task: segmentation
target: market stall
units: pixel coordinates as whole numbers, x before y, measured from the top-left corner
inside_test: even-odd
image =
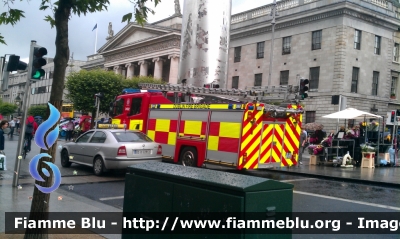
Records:
[[[376,135],[374,134],[368,134],[368,130],[372,130],[377,132],[379,127],[380,123],[381,116],[358,110],[354,108],[347,108],[347,109],[327,115],[323,116],[323,118],[340,119],[346,119],[344,120],[354,119],[363,120],[360,124],[360,126],[354,130],[350,130],[346,131],[341,135],[339,131],[331,140],[331,144],[330,148],[336,149],[336,154],[338,159],[339,153],[345,158],[344,151],[347,151],[355,161],[360,162],[368,157],[373,158],[373,153],[368,153],[368,151],[373,151],[376,149],[370,146],[368,138],[369,135]],[[369,119],[379,119],[378,123],[374,122],[368,125],[366,121],[367,117]],[[377,138],[377,148],[379,153],[380,141],[380,134],[376,132]],[[373,164],[379,164],[376,160]],[[363,167],[363,164],[360,165]]]

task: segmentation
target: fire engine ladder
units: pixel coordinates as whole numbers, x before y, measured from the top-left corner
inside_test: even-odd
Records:
[[[297,101],[296,93],[299,91],[299,86],[286,85],[274,86],[252,87],[246,87],[246,90],[236,89],[210,88],[186,86],[180,85],[164,84],[138,83],[142,89],[154,89],[162,91],[163,93],[172,92],[176,93],[176,98],[179,92],[188,96],[193,95],[207,96],[207,95],[220,97],[228,100],[237,101],[244,103],[253,102],[265,103],[265,111],[272,113],[273,116],[280,117],[289,113],[303,113],[303,110],[293,109],[288,109],[286,104],[291,104]],[[279,106],[269,103],[278,103],[282,106]],[[194,102],[190,102],[190,97],[188,97],[190,103],[196,103]]]

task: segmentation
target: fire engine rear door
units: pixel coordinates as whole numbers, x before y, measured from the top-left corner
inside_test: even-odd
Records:
[[[261,135],[260,142],[260,146],[259,161],[258,166],[259,168],[274,167],[280,167],[281,162],[282,158],[283,146],[285,134],[285,124],[283,123],[267,122],[263,122],[262,130]]]

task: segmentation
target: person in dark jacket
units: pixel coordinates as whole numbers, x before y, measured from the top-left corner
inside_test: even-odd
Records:
[[[6,120],[2,120],[0,123],[0,154],[6,155],[5,154],[4,152],[5,144],[4,129],[8,127],[8,121]]]

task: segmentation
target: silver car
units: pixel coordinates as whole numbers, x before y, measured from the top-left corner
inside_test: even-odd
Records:
[[[121,169],[125,169],[129,166],[134,164],[151,160],[154,161],[161,161],[162,148],[160,144],[154,142],[145,134],[139,131],[119,129],[98,129],[94,130],[91,130],[82,135],[73,142],[62,145],[61,152],[61,163],[63,167],[69,167],[73,163],[85,165],[93,167],[94,174],[99,176],[106,170]]]

